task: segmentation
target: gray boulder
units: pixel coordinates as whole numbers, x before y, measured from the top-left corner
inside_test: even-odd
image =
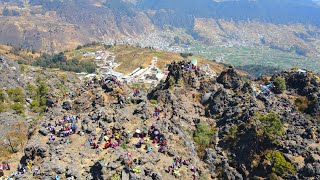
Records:
[[[42,127],[41,127],[38,132],[42,135],[45,136],[47,136],[49,132],[46,128]]]
[[[32,160],[37,156],[42,157],[40,158],[44,158],[48,156],[48,151],[46,147],[43,145],[39,143],[41,142],[34,140],[33,141],[29,141],[29,142],[26,147],[25,150],[25,155],[27,159],[31,159]]]

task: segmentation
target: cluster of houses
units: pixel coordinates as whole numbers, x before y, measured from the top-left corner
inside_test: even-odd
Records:
[[[95,52],[87,52],[82,56],[89,57],[94,57],[96,63],[98,67],[97,74],[89,74],[85,77],[92,77],[97,75],[100,77],[106,77],[111,76],[117,78],[120,82],[128,84],[150,84],[151,86],[155,86],[162,80],[167,77],[168,72],[165,67],[164,69],[159,69],[157,66],[158,58],[153,56],[151,63],[147,67],[143,68],[141,67],[137,68],[130,73],[129,74],[125,74],[118,72],[115,70],[120,64],[116,62],[116,58],[112,52],[106,51],[97,51]],[[210,69],[209,65],[202,65],[198,67],[207,73],[214,76],[216,74]],[[190,60],[193,65],[197,67],[197,59],[193,58]]]
[[[97,51],[95,52],[88,52],[83,55],[85,57],[95,57],[94,61],[95,61],[98,67],[97,72],[100,76],[111,76],[115,77],[121,82],[129,84],[140,83],[155,85],[161,80],[165,77],[165,73],[156,66],[158,60],[157,57],[153,57],[152,61],[148,67],[142,68],[137,68],[129,74],[126,75],[115,70],[120,64],[116,63],[116,58],[113,53],[106,51]],[[89,74],[85,76],[87,77],[91,77],[96,75],[90,74]]]

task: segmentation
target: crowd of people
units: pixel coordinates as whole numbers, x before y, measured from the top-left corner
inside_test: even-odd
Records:
[[[86,143],[99,154],[102,150],[107,149],[116,148],[120,146],[126,149],[125,146],[131,142],[132,134],[134,138],[138,138],[138,142],[134,143],[132,147],[139,149],[144,148],[146,153],[165,153],[168,148],[168,141],[166,135],[159,126],[162,119],[165,121],[166,115],[159,107],[155,107],[151,115],[152,121],[155,123],[148,123],[149,119],[145,121],[141,128],[142,130],[137,129],[133,134],[125,129],[124,127],[112,126],[108,128],[104,126],[98,121],[93,121],[93,123],[99,123],[99,128],[102,129],[99,133],[95,133],[96,129],[90,133]],[[69,137],[73,134],[78,134],[82,136],[86,133],[83,128],[86,123],[84,119],[80,120],[81,119],[79,115],[74,115],[68,114],[54,120],[49,123],[45,123],[41,124],[41,128],[46,130],[39,133],[48,137],[48,142],[58,141],[60,144],[65,143],[70,144],[71,142]],[[139,164],[139,158],[134,159],[129,151],[119,159],[127,169],[136,173],[141,172],[141,168],[137,166],[132,166]],[[170,173],[172,171],[174,176],[179,177],[178,169],[183,165],[189,165],[191,160],[183,160],[180,158],[175,158],[173,164],[169,166],[167,171]],[[40,175],[40,169],[36,168],[31,169],[30,163],[19,165],[19,166],[16,172],[11,175],[24,174],[31,171],[34,177]],[[10,167],[8,163],[2,163],[0,166],[0,177],[4,175],[3,170],[10,170]],[[101,83],[106,86],[111,80],[120,86],[122,85],[115,79],[104,79]],[[137,96],[140,94],[140,90],[135,89],[132,96]],[[191,171],[197,171],[196,167],[192,167]],[[77,124],[81,124],[81,128],[78,130]],[[88,82],[88,86],[92,86],[92,82]],[[190,68],[196,70],[196,67],[190,66]],[[59,180],[59,177],[55,178]]]

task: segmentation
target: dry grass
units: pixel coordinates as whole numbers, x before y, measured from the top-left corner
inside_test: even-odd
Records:
[[[7,58],[14,60],[28,61],[34,59],[38,57],[40,57],[40,55],[39,53],[35,53],[33,54],[32,52],[24,50],[15,50],[13,54],[13,48],[10,46],[5,45],[1,44],[0,45],[0,54],[6,57]]]
[[[130,46],[116,46],[111,49],[110,49],[114,54],[116,57],[117,61],[121,64],[116,70],[125,74],[127,74],[139,67],[146,67],[151,64],[153,56],[158,58],[157,65],[160,69],[163,69],[165,65],[170,63],[173,61],[179,61],[184,60],[180,55],[176,53],[166,52],[158,50],[153,50],[145,48],[137,48]],[[198,60],[199,64],[209,64],[211,69],[215,70],[216,72],[220,72],[223,70],[224,66],[215,62],[206,60],[206,59],[198,57],[196,57]]]

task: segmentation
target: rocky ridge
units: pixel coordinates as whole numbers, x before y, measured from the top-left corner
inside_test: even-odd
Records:
[[[48,100],[52,100],[52,105],[47,107],[45,114],[40,118],[35,126],[30,127],[31,135],[24,149],[24,155],[20,162],[26,166],[27,173],[14,175],[16,179],[28,179],[32,178],[45,179],[63,178],[88,179],[166,179],[183,178],[190,179],[195,178],[214,179],[221,178],[226,179],[269,178],[274,177],[286,179],[299,179],[320,178],[319,114],[319,99],[320,85],[318,77],[310,72],[302,73],[295,70],[286,71],[271,77],[267,77],[254,81],[246,80],[238,74],[234,67],[228,67],[217,77],[213,77],[196,68],[189,68],[191,63],[183,61],[171,63],[168,67],[169,73],[166,80],[148,92],[141,91],[137,94],[127,86],[112,78],[100,80],[96,78],[86,81],[82,81],[76,78],[69,78],[64,82],[68,91],[66,96],[58,96],[54,93],[57,89],[53,84],[62,80],[58,77],[43,70],[40,76],[52,77],[50,88],[54,90],[48,94]],[[253,95],[254,90],[253,85],[264,84],[273,81],[278,77],[285,78],[287,89],[280,94],[276,93]],[[214,129],[213,133],[209,138],[208,143],[202,144],[196,140],[196,134],[203,125]],[[307,107],[303,113],[298,110],[296,99],[302,96],[308,100]],[[145,138],[137,138],[137,129],[148,134]],[[162,138],[160,142],[154,136],[156,130]],[[68,132],[64,129],[69,126],[75,131]],[[109,141],[105,139],[112,139],[112,145],[105,146]],[[141,146],[141,139],[145,141]],[[1,117],[6,115],[1,112]]]

